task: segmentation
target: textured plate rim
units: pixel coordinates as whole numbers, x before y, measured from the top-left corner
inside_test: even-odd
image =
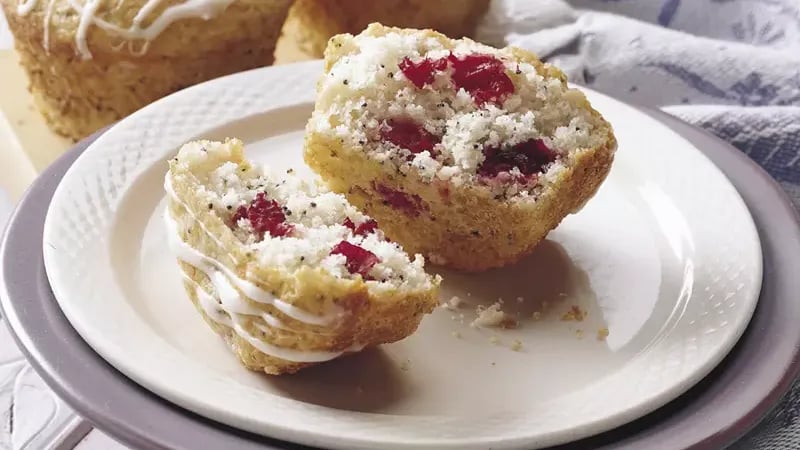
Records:
[[[626,422],[651,411],[678,395],[700,380],[722,360],[741,335],[755,308],[755,302],[749,302],[750,310],[741,316],[744,321],[737,323],[734,335],[716,348],[714,355],[703,363],[702,368],[660,392],[649,397],[648,401],[617,412],[611,416],[605,416],[572,429],[570,433],[581,437],[597,433],[599,428],[607,429],[609,424],[616,425]],[[231,423],[227,414],[210,405],[194,398],[186,392],[180,394],[155,384],[148,378],[136,371],[140,369],[112,352],[105,342],[98,336],[92,336],[98,331],[86,327],[88,322],[73,310],[67,307],[64,311],[68,318],[94,349],[127,375],[153,391],[172,401],[221,421]],[[351,435],[346,439],[332,435],[310,434],[295,425],[289,426],[285,421],[281,425],[271,422],[267,424],[261,423],[257,427],[267,427],[267,432],[280,438],[310,443],[318,442],[320,438],[336,439],[335,445],[341,446],[386,444],[397,445],[397,441],[380,439],[376,441],[374,434],[369,438]],[[91,147],[78,158],[65,175],[65,179],[91,173],[80,173],[82,161],[92,155],[92,148],[100,148],[110,133],[106,133]],[[444,444],[440,441],[417,440],[405,442],[409,448],[426,447],[430,445],[440,445],[461,447],[468,444],[479,446],[482,442],[458,440],[451,440]],[[503,440],[504,444],[514,447],[529,445],[531,437],[518,435],[513,438]],[[134,118],[167,104],[174,96],[170,96],[134,114]],[[53,278],[51,269],[46,271],[57,299],[63,299],[67,296],[58,294],[63,286]],[[59,184],[53,199],[66,198],[65,184]],[[547,442],[563,441],[563,437],[559,438],[552,436],[564,431],[554,431],[547,435]],[[45,236],[52,235],[50,213],[45,221]],[[237,418],[237,426],[241,426],[252,431],[256,426]],[[183,95],[187,92],[198,90],[210,83],[205,83],[185,90],[175,95]],[[48,266],[52,254],[45,245],[45,265]],[[299,66],[282,66],[281,70],[296,68],[295,74],[300,71]],[[622,105],[624,104],[599,93],[593,93]],[[275,71],[276,67],[249,71],[254,72],[270,70]],[[277,109],[284,104],[270,105],[270,109]],[[116,127],[111,129],[112,133],[121,130]],[[739,196],[742,209],[747,210]],[[318,61],[304,65],[319,65]],[[227,78],[237,77],[244,74],[237,74]],[[700,153],[699,158],[708,159]],[[150,166],[142,165],[145,170]]]

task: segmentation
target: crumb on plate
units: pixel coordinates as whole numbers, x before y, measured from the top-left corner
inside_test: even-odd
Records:
[[[581,309],[578,305],[573,305],[570,309],[561,316],[561,321],[575,321],[579,322],[583,321],[587,314],[586,312]]]
[[[608,328],[602,328],[597,331],[597,340],[600,341],[605,341],[608,335],[609,335],[609,331]]]
[[[508,314],[501,310],[502,301],[498,301],[487,308],[482,305],[478,306],[476,311],[477,317],[471,324],[472,327],[491,327],[512,328],[516,328],[518,324],[517,319],[513,316]]]
[[[444,302],[441,306],[445,308],[452,311],[457,309],[463,304],[463,300],[460,297],[456,296],[452,296],[449,300]]]

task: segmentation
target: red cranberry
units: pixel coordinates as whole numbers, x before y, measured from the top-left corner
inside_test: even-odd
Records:
[[[407,149],[414,154],[420,153],[424,151],[429,151],[433,156],[433,149],[436,144],[440,142],[440,138],[430,133],[419,124],[409,119],[390,119],[383,123],[380,129],[380,133],[382,140],[387,141],[401,148]]]
[[[263,192],[258,193],[249,206],[240,206],[232,217],[232,222],[235,227],[240,219],[245,218],[249,220],[256,235],[259,241],[263,239],[264,235],[268,232],[270,236],[277,237],[281,237],[289,235],[293,231],[293,226],[287,223],[285,215],[279,204],[274,200],[268,200]]]
[[[367,235],[375,231],[379,225],[375,220],[371,219],[360,224],[355,231],[355,234],[360,235]]]
[[[356,226],[348,216],[343,223],[345,226],[353,231],[355,235],[360,235],[365,236],[373,232],[377,229],[378,224],[374,219],[370,219]]]
[[[556,153],[549,149],[541,139],[532,139],[507,148],[501,148],[493,147],[484,149],[485,160],[478,169],[478,174],[487,177],[495,177],[500,174],[510,172],[515,166],[524,176],[530,176],[541,172],[545,166],[553,162],[556,158]]]
[[[234,214],[231,219],[232,226],[236,226],[239,220],[247,217],[249,207],[243,205],[238,207],[238,208]]]
[[[380,261],[376,255],[369,251],[361,247],[346,241],[342,241],[332,248],[331,255],[340,254],[346,257],[346,269],[352,274],[359,274],[366,279],[370,279],[368,274],[372,267]]]
[[[417,194],[408,194],[404,192],[390,188],[382,184],[377,183],[373,183],[373,188],[383,199],[387,203],[395,208],[400,210],[411,216],[419,216],[422,209],[423,209],[422,200]]]
[[[513,83],[506,73],[504,63],[494,56],[478,54],[469,55],[459,58],[451,54],[448,59],[453,68],[452,78],[456,89],[463,88],[471,95],[476,104],[481,105],[488,102],[501,102],[505,96],[514,92],[515,88]]]
[[[447,60],[443,58],[435,60],[427,58],[415,63],[410,58],[406,57],[400,62],[399,67],[403,74],[418,88],[422,88],[427,84],[431,84],[434,80],[435,72],[445,70],[447,66]]]

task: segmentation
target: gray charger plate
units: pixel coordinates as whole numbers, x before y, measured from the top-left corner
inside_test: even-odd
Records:
[[[740,152],[714,137],[659,111],[645,111],[683,136],[708,155],[727,175],[740,192],[754,217],[762,242],[764,261],[764,278],[760,300],[748,329],[727,358],[706,378],[679,398],[645,417],[603,434],[562,446],[557,449],[589,448],[596,449],[646,449],[721,448],[731,444],[758,423],[788,390],[800,367],[800,330],[798,326],[800,281],[795,271],[800,265],[800,220],[784,192],[765,172]],[[302,447],[243,432],[211,421],[173,405],[128,379],[97,355],[78,335],[61,312],[47,281],[41,253],[43,224],[51,197],[66,170],[83,150],[94,140],[95,136],[81,143],[46,170],[28,191],[11,219],[0,248],[0,306],[16,340],[36,370],[56,393],[93,424],[122,442],[136,448],[206,449],[298,449]]]

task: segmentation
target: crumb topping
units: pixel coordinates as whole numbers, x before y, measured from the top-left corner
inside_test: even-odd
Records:
[[[517,61],[510,49],[495,49],[466,39],[445,42],[419,34],[404,34],[371,25],[364,33],[354,37],[339,37],[345,52],[334,64],[321,84],[317,109],[310,123],[313,130],[344,141],[367,152],[371,158],[395,166],[399,172],[414,170],[424,181],[447,180],[457,185],[468,183],[488,188],[497,199],[513,197],[535,199],[570,162],[571,155],[583,148],[596,146],[599,137],[592,134],[596,119],[582,106],[582,94],[566,88],[559,79],[541,76],[532,64]]]
[[[244,247],[264,264],[292,272],[305,267],[319,267],[337,277],[350,279],[361,276],[371,288],[380,289],[402,287],[414,289],[429,287],[431,280],[424,270],[424,258],[420,255],[409,258],[399,244],[387,241],[376,221],[361,213],[346,201],[344,196],[328,191],[324,186],[302,180],[290,172],[279,173],[244,162],[238,164],[232,161],[241,160],[242,144],[239,140],[229,140],[225,142],[197,141],[185,144],[178,153],[177,162],[198,178],[200,194],[209,211],[218,216],[227,224]]]

